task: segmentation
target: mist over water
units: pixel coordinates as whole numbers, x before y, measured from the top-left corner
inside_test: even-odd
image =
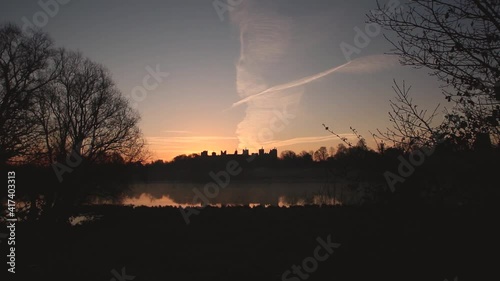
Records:
[[[335,188],[332,186],[326,186],[324,182],[319,181],[315,182],[310,181],[304,182],[270,182],[260,181],[258,182],[232,182],[228,187],[220,189],[219,194],[210,200],[210,205],[219,207],[224,206],[278,206],[283,207],[312,204],[317,205],[333,205],[351,202],[355,202],[355,194],[347,188],[346,184],[338,184]],[[201,191],[206,183],[174,182],[159,182],[155,183],[139,183],[132,186],[131,190],[121,203],[125,205],[144,206],[200,207],[202,202],[193,202],[194,195],[193,191],[194,187]]]

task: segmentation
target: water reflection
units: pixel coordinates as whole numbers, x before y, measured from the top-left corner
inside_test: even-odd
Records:
[[[339,205],[348,200],[351,195],[345,188],[345,186],[327,186],[322,182],[284,182],[280,183],[272,182],[260,182],[256,183],[242,182],[236,182],[223,189],[220,189],[218,195],[210,199],[210,205],[215,207],[230,206],[248,206],[252,207],[263,206],[278,206],[282,207],[297,206],[301,206],[310,204],[319,205]],[[142,183],[133,185],[128,195],[123,199],[122,204],[136,206],[165,206],[180,207],[184,208],[189,207],[202,207],[201,200],[193,201],[195,194],[192,190],[195,188],[203,192],[204,184],[200,183],[172,182],[159,182],[157,183]]]
[[[147,193],[142,193],[137,197],[132,196],[130,197],[126,197],[122,202],[123,205],[144,206],[151,207],[160,206],[183,207],[181,208],[192,207],[201,207],[200,203],[196,204],[178,203],[168,196],[170,195],[164,195],[159,198],[154,198],[151,194]]]

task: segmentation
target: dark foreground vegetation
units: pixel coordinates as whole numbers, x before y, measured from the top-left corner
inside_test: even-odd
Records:
[[[331,241],[341,244],[326,260],[318,263],[318,269],[306,280],[454,280],[455,276],[460,280],[489,280],[496,275],[499,231],[497,225],[499,208],[474,206],[446,208],[442,207],[391,206],[383,207],[354,207],[230,208],[205,208],[187,226],[176,208],[144,208],[93,206],[82,209],[84,212],[103,215],[100,220],[74,227],[65,226],[43,227],[36,223],[21,224],[17,230],[19,245],[16,276],[23,280],[113,280],[112,270],[119,272],[125,267],[127,276],[135,276],[135,280],[282,280],[282,274],[294,265],[302,265],[303,260],[311,256],[318,245],[317,238],[326,239],[331,234]]]
[[[304,166],[288,164],[292,160],[280,159],[266,168],[285,171],[296,168],[310,168],[327,171],[321,178],[328,184],[330,180],[350,179],[353,187],[365,195],[359,204],[340,206],[311,206],[284,208],[242,207],[204,208],[196,215],[191,215],[187,225],[179,209],[170,207],[156,208],[102,205],[88,205],[91,195],[119,199],[134,176],[158,168],[157,164],[146,165],[102,164],[97,166],[84,164],[67,174],[62,184],[57,181],[51,169],[38,167],[8,167],[16,171],[18,191],[17,196],[31,202],[41,194],[47,202],[35,208],[20,208],[17,214],[24,220],[16,223],[16,280],[114,280],[113,272],[139,280],[410,280],[462,280],[483,280],[495,276],[500,231],[497,226],[500,212],[497,173],[498,150],[493,148],[486,151],[453,151],[439,145],[408,177],[399,173],[400,159],[410,159],[411,153],[394,154],[389,150],[381,154],[358,147],[349,148],[327,161],[313,162]],[[325,261],[318,262],[318,267],[303,278],[291,273],[282,278],[284,273],[313,255],[320,239],[326,240],[330,234],[331,243],[340,243]],[[76,226],[70,226],[68,217],[78,215],[91,216],[95,219]],[[395,182],[393,191],[384,175],[384,170],[404,178],[403,182]],[[1,243],[1,252],[7,252],[7,243]],[[249,166],[243,169],[253,171],[263,168]]]

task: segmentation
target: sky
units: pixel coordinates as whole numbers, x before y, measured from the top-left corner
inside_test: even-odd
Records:
[[[393,80],[412,86],[411,94],[419,107],[431,109],[444,100],[436,78],[429,76],[427,70],[401,66],[395,56],[387,55],[393,47],[384,37],[394,38],[392,34],[366,23],[366,14],[376,7],[376,0],[341,1],[337,0],[146,0],[141,1],[121,0],[56,0],[24,1],[0,0],[0,22],[15,22],[21,26],[36,26],[49,33],[57,46],[80,51],[89,58],[106,66],[112,74],[118,88],[141,115],[140,127],[148,143],[153,159],[171,160],[176,155],[227,150],[228,154],[246,148],[255,153],[259,148],[301,151],[317,150],[321,146],[336,147],[341,141],[326,131],[321,124],[355,142],[350,127],[355,128],[373,148],[374,143],[369,132],[391,126],[388,115],[390,109],[389,100],[394,98]]]

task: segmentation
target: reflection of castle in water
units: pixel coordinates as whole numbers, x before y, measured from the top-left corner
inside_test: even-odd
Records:
[[[201,152],[201,157],[208,157],[213,158],[211,157],[222,158],[235,158],[242,157],[255,156],[259,158],[268,159],[277,159],[278,157],[278,153],[276,148],[271,149],[268,154],[264,152],[266,151],[263,148],[259,149],[258,153],[252,153],[251,155],[248,149],[243,149],[241,154],[238,153],[238,150],[235,150],[234,154],[227,154],[227,151],[221,151],[219,155],[216,154],[216,152],[212,152],[210,156],[208,152],[209,151],[205,151]]]

